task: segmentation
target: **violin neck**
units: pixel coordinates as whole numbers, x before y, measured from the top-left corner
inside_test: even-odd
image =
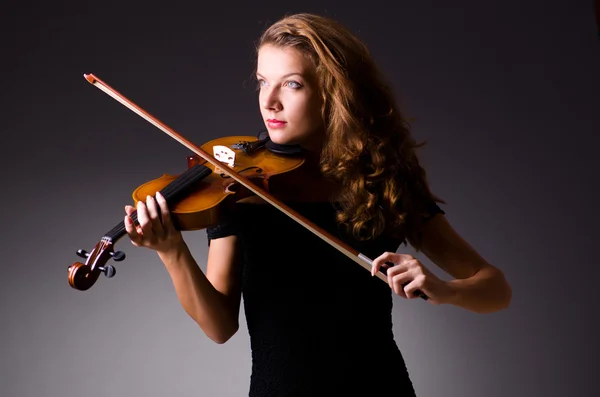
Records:
[[[187,170],[166,186],[160,191],[169,206],[171,206],[178,201],[186,196],[190,189],[194,188],[196,184],[212,173],[211,169],[201,164],[197,164]],[[104,235],[103,239],[108,241],[114,243],[126,234],[126,231],[124,221],[121,221],[108,232]],[[134,211],[130,217],[131,217],[135,225],[138,226],[137,211]]]

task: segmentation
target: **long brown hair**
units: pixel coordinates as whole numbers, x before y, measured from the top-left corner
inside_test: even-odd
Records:
[[[382,76],[364,43],[337,21],[313,14],[301,13],[284,17],[267,28],[260,38],[256,47],[257,52],[264,44],[295,48],[309,57],[315,66],[323,100],[322,116],[326,126],[326,136],[320,159],[321,170],[325,176],[337,182],[341,188],[336,201],[339,205],[337,219],[359,240],[374,238],[383,233],[390,233],[409,242],[418,250],[420,246],[420,230],[423,214],[427,213],[427,206],[433,202],[444,202],[432,194],[427,183],[425,170],[421,166],[414,150],[424,144],[417,144],[411,136],[409,125],[399,110],[391,88]]]

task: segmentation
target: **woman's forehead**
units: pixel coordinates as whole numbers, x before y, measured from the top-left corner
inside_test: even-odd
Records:
[[[279,78],[293,74],[305,75],[310,73],[312,67],[311,63],[303,53],[296,49],[291,47],[282,47],[270,45],[265,45],[258,50],[257,73],[266,78]]]

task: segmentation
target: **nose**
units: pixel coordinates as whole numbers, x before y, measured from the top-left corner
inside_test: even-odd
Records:
[[[261,93],[261,105],[264,109],[272,111],[279,111],[282,109],[282,105],[281,101],[279,97],[279,90],[276,88],[271,89],[269,88],[264,88]]]

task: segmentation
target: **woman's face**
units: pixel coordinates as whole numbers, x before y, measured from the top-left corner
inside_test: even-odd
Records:
[[[272,141],[277,144],[298,144],[309,150],[319,150],[324,134],[323,120],[320,113],[322,103],[314,68],[310,60],[297,50],[289,47],[279,47],[271,45],[264,45],[259,49],[257,64],[257,76],[259,92],[259,103],[262,116]]]

